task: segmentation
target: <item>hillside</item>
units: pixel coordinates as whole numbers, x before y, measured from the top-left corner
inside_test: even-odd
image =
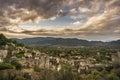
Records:
[[[94,80],[92,79],[101,80],[119,80],[120,72],[120,49],[118,48],[107,48],[101,47],[103,48],[95,47],[76,47],[78,48],[70,47],[57,47],[55,46],[51,48],[50,46],[48,47],[44,47],[40,48],[38,47],[34,49],[29,47],[27,47],[22,44],[10,39],[7,39],[4,35],[0,34],[0,80],[86,80]],[[63,42],[66,41],[66,44],[69,45],[68,43],[69,39],[56,39],[55,40],[51,38],[51,42],[52,42],[56,40],[56,44],[58,40],[59,41],[63,40]],[[72,41],[74,42],[75,40],[79,42],[79,40],[77,39],[70,40],[70,41]],[[82,42],[86,42],[90,43],[88,41],[81,40]],[[43,39],[40,41],[44,41],[44,39]],[[49,42],[49,37],[48,40]],[[114,69],[114,73],[113,71]]]
[[[13,39],[19,42],[21,42],[27,45],[42,46],[120,46],[120,40],[108,42],[96,41],[91,41],[83,40],[75,38],[57,38],[47,37],[45,38],[41,37],[37,37],[35,38],[31,38],[17,39]]]

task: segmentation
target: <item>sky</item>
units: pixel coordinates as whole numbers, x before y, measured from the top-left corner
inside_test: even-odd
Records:
[[[90,40],[105,41],[117,40],[120,39],[120,0],[0,0],[0,32],[9,38],[19,38],[38,37],[53,37],[70,38],[74,38]]]

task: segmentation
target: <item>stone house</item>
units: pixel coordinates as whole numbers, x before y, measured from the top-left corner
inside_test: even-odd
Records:
[[[2,63],[3,62],[3,58],[0,57],[0,63]]]
[[[24,56],[30,58],[32,58],[32,54],[30,53],[24,53]]]
[[[7,57],[8,53],[8,51],[6,50],[0,50],[0,57],[5,58]]]

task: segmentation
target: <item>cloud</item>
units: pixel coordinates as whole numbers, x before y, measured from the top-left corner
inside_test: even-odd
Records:
[[[54,19],[52,18],[58,15],[58,13],[59,13],[60,16],[63,16],[67,14],[67,12],[63,13],[65,12],[61,12],[60,14],[59,11],[64,5],[64,0],[0,0],[0,8],[1,6],[0,13],[0,18],[1,20],[0,25],[2,26],[15,25],[24,24],[26,22],[34,22],[38,21],[42,19],[47,19],[49,18]]]
[[[50,36],[69,37],[73,37],[89,39],[95,39],[95,36],[98,40],[100,36],[101,38],[101,40],[107,37],[109,39],[115,38],[116,39],[120,38],[119,35],[120,37],[120,4],[119,0],[0,0],[0,32],[1,32],[5,34],[5,31],[9,37],[9,34],[7,33],[11,33],[10,36],[17,36],[12,34],[15,34],[13,33],[20,34],[24,34],[25,38],[28,34],[29,38],[31,36]],[[59,17],[63,17],[64,18],[66,16],[69,15],[72,20],[73,18],[74,22],[72,23],[70,23],[70,25],[64,27],[64,29],[54,30],[56,29],[51,30],[47,29],[39,29],[39,27],[36,31],[35,29],[31,30],[26,30],[19,27],[21,24],[38,22],[41,20],[46,20],[48,19],[52,21]]]
[[[72,24],[74,25],[81,25],[83,23],[79,21],[77,21]]]

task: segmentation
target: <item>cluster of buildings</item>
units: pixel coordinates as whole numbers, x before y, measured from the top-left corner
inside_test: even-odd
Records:
[[[37,67],[45,69],[45,68],[48,69],[60,71],[63,65],[68,65],[72,67],[74,72],[75,71],[76,71],[80,73],[87,71],[89,71],[96,68],[97,69],[99,69],[111,66],[114,64],[112,63],[120,64],[120,52],[116,53],[117,54],[112,54],[112,61],[107,62],[107,64],[105,63],[96,63],[96,59],[92,57],[86,58],[85,58],[81,56],[71,56],[71,59],[67,60],[69,59],[64,58],[49,56],[47,54],[39,52],[40,51],[35,50],[31,50],[24,47],[17,47],[13,44],[9,47],[10,46],[6,46],[2,49],[0,49],[0,63],[3,63],[5,58],[7,58],[9,54],[10,60],[10,61],[15,60],[20,61],[18,62],[22,65],[22,69],[32,69],[34,72],[34,68]],[[17,54],[22,50],[23,52],[24,50],[24,56],[20,57],[22,58],[17,58],[16,55]],[[101,53],[97,54],[97,55],[101,55],[99,54]]]

